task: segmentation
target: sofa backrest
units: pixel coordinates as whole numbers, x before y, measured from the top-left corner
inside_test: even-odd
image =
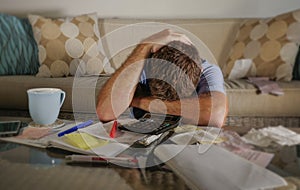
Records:
[[[99,19],[99,28],[104,50],[112,59],[112,63],[115,68],[118,68],[124,61],[137,43],[138,43],[144,38],[151,34],[164,28],[170,28],[186,33],[193,41],[196,41],[196,46],[199,50],[201,57],[213,63],[217,64],[222,68],[223,65],[227,57],[239,26],[243,19],[204,19],[166,20],[129,19]],[[203,44],[199,43],[201,40]]]

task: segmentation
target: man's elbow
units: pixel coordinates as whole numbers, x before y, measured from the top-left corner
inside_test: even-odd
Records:
[[[215,93],[214,105],[212,108],[210,116],[210,122],[212,126],[218,127],[220,128],[224,126],[228,112],[228,100],[225,94]]]
[[[226,119],[228,111],[227,103],[224,105],[219,107],[218,110],[217,109],[213,115],[212,113],[212,116],[211,121],[213,125],[220,128],[224,126]]]
[[[210,126],[221,128],[224,126],[224,119],[221,115],[221,117],[215,118],[210,121]]]
[[[217,127],[222,128],[224,124],[224,116],[221,115],[219,116],[215,114],[207,114],[207,116],[202,116],[204,115],[200,116],[200,117],[198,121],[198,125],[201,126],[206,126]]]
[[[207,110],[206,112],[202,112],[202,114],[203,115],[199,116],[199,121],[198,125],[204,125],[209,126],[222,128],[224,126],[226,119],[228,111],[227,104],[227,103],[224,105],[217,106],[211,110]]]

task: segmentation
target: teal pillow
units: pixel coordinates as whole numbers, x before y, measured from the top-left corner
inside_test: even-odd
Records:
[[[294,66],[293,71],[293,80],[300,80],[300,46],[296,57]]]
[[[39,66],[38,54],[38,50],[37,45],[34,39],[32,28],[28,19],[26,18],[21,19],[14,16],[9,15],[5,14],[0,14],[0,75],[24,75],[37,74]]]

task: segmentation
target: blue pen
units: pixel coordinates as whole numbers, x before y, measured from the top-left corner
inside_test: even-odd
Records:
[[[78,129],[86,127],[92,124],[93,122],[93,120],[88,120],[88,121],[81,123],[71,128],[66,130],[59,133],[58,132],[58,137],[60,137],[66,134],[67,134],[77,131]]]

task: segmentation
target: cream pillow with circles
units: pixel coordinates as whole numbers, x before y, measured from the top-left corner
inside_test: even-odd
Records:
[[[266,19],[254,19],[246,20],[240,27],[226,64],[223,70],[225,77],[228,77],[237,60],[251,59],[253,62],[253,66],[251,75],[254,75],[260,77],[268,77],[272,79],[284,81],[290,81],[292,78],[292,73],[295,60],[300,42],[300,10],[296,10],[291,12]]]
[[[71,75],[82,76],[89,75],[110,74],[114,71],[107,60],[102,50],[102,45],[98,25],[97,13],[92,13],[90,14],[86,14],[73,17],[57,18],[56,19],[48,18],[38,15],[29,15],[28,17],[33,29],[35,39],[38,45],[40,66],[39,71],[36,76],[39,77],[63,77]],[[104,63],[106,68],[104,71]]]

